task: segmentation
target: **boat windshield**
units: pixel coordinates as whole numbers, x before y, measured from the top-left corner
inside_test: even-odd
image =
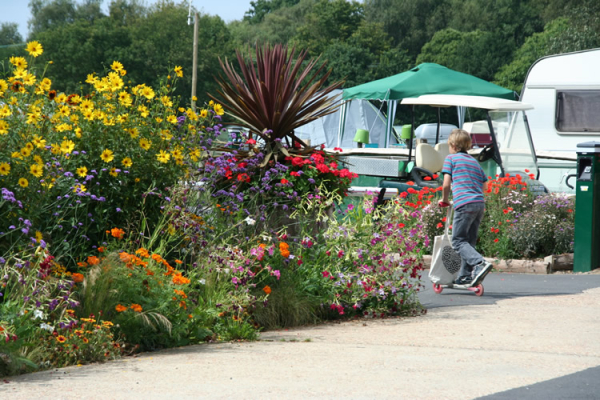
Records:
[[[537,177],[538,172],[537,161],[531,138],[529,129],[526,117],[524,111],[490,111],[489,113],[494,129],[505,173],[513,175],[518,173],[528,175],[532,174]]]

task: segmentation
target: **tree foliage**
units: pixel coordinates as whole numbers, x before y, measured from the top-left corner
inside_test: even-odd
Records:
[[[217,87],[213,77],[220,71],[218,58],[231,57],[236,49],[269,43],[294,46],[299,50],[307,50],[311,57],[323,56],[332,70],[329,81],[345,79],[347,87],[402,72],[422,62],[434,62],[518,90],[522,84],[528,69],[535,60],[546,55],[600,47],[600,2],[595,0],[324,0],[254,0],[242,20],[226,24],[218,17],[200,13],[198,59],[198,97],[202,100]],[[90,70],[100,71],[115,60],[124,63],[132,82],[152,84],[170,67],[181,64],[185,75],[176,92],[185,99],[191,91],[193,27],[187,24],[187,3],[174,0],[162,0],[149,7],[143,0],[110,0],[107,8],[101,8],[102,0],[28,0],[32,13],[29,40],[39,40],[44,46],[44,61],[54,61],[47,73],[59,91],[76,91]],[[23,42],[14,25],[4,23],[0,28],[0,46]],[[16,55],[22,48],[0,48],[0,62],[7,59],[7,49]]]

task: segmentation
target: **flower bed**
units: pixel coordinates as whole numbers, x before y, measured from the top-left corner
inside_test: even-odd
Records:
[[[103,76],[88,76],[89,91],[76,94],[56,93],[49,78],[35,75],[35,57],[44,50],[35,42],[29,59],[11,57],[8,74],[0,80],[0,217],[0,342],[0,375],[112,359],[132,352],[210,341],[254,339],[262,328],[298,325],[330,318],[373,317],[410,314],[420,310],[415,294],[420,288],[423,248],[429,244],[420,220],[421,195],[415,193],[375,208],[372,195],[358,205],[342,210],[337,208],[354,176],[319,149],[307,149],[261,132],[265,138],[273,139],[267,152],[250,137],[245,138],[246,150],[220,146],[221,152],[213,153],[221,128],[222,105],[212,102],[196,111],[179,106],[170,93],[182,71],[176,66],[160,88],[124,85],[125,67],[116,61]],[[276,212],[284,217],[274,224],[270,219]]]

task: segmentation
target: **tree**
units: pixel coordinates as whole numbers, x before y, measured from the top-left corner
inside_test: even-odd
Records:
[[[0,45],[10,45],[23,43],[23,39],[21,35],[18,30],[18,23],[2,23],[0,26]]]
[[[251,24],[257,24],[262,22],[266,16],[279,9],[292,6],[298,4],[300,0],[258,0],[256,1],[251,1],[250,3],[252,8],[246,12],[243,19]]]
[[[146,16],[130,27],[128,31],[131,42],[121,57],[123,63],[131,72],[131,79],[138,83],[156,84],[159,76],[163,76],[176,65],[183,66],[184,78],[177,89],[177,94],[181,95],[183,99],[188,99],[191,92],[192,60],[193,46],[193,26],[187,26],[188,9],[184,3],[176,5],[172,2],[164,1],[150,8]],[[197,95],[199,99],[207,99],[206,93],[217,87],[213,77],[220,71],[218,58],[231,55],[230,36],[226,26],[222,19],[218,17],[201,14],[199,18],[198,59],[198,78]]]
[[[305,15],[311,10],[313,0],[300,2],[290,7],[284,7],[267,14],[260,23],[251,23],[247,21],[234,21],[228,25],[231,35],[233,43],[236,48],[257,43],[285,44],[289,42],[296,34],[298,27],[303,24]]]
[[[571,10],[571,18],[560,17],[547,24],[543,32],[532,35],[525,42],[516,52],[511,62],[501,67],[495,75],[495,82],[503,86],[520,92],[528,71],[533,63],[544,56],[587,49],[600,46],[600,37],[597,33],[599,26],[598,13],[590,14],[593,9],[586,6]]]
[[[297,29],[297,35],[293,38],[292,43],[301,49],[308,49],[312,56],[316,56],[322,54],[330,43],[334,40],[346,41],[356,31],[364,17],[362,5],[356,1],[334,0],[318,0],[305,17],[305,22]]]
[[[368,22],[375,22],[383,24],[384,30],[392,39],[392,46],[407,50],[410,57],[416,58],[424,44],[432,38],[435,32],[447,26],[449,10],[449,0],[365,0],[365,17]]]
[[[76,20],[76,4],[74,0],[30,0],[29,5],[31,10],[32,18],[27,22],[32,35],[60,26],[72,23]]]
[[[455,70],[473,75],[489,81],[493,79],[494,74],[503,63],[506,58],[510,56],[510,50],[505,49],[499,37],[494,33],[477,30],[470,32],[461,32],[449,28],[437,32],[429,43],[424,45],[421,53],[417,59],[417,64],[425,62],[434,62]]]

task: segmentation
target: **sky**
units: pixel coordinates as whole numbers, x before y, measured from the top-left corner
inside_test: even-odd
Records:
[[[191,0],[194,7],[201,12],[212,15],[218,15],[226,22],[242,19],[245,12],[251,8],[250,4],[251,0],[222,0],[209,2],[208,0]],[[27,23],[31,16],[28,4],[30,0],[0,0],[0,23],[11,22],[16,22],[19,26],[19,31],[25,41],[28,35]],[[103,0],[103,10],[106,12],[107,7],[111,0]],[[156,2],[158,0],[141,0],[148,6]],[[175,3],[187,2],[189,0],[176,0]]]

